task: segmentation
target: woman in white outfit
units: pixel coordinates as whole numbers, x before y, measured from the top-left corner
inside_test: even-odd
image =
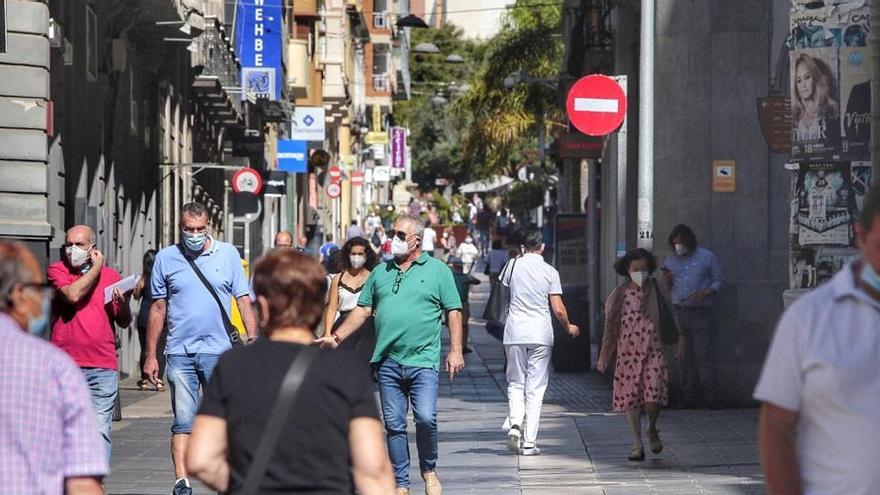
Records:
[[[505,424],[508,429],[507,446],[512,452],[524,455],[540,455],[536,442],[544,393],[548,383],[551,352],[554,340],[551,311],[571,336],[576,337],[580,332],[578,327],[570,323],[562,297],[561,283],[557,270],[545,262],[542,256],[544,247],[542,233],[536,229],[531,229],[525,234],[522,247],[523,255],[508,261],[499,278],[502,284],[510,289],[510,304],[503,340],[507,361],[506,377],[508,382],[509,413]]]

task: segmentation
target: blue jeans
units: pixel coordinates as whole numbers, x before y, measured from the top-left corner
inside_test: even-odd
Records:
[[[377,374],[380,397],[386,432],[389,455],[394,468],[397,487],[409,487],[410,483],[409,477],[410,459],[407,435],[407,419],[408,405],[412,404],[416,428],[416,438],[421,472],[434,471],[437,461],[437,402],[439,379],[439,372],[431,368],[404,366],[389,358],[380,363]]]
[[[210,379],[220,357],[219,354],[194,353],[196,354],[167,354],[166,374],[170,389],[174,419],[171,430],[173,434],[188,434],[192,432],[192,426],[200,400],[200,385],[203,389]]]
[[[106,445],[108,463],[112,453],[111,430],[114,409],[118,393],[118,370],[103,368],[81,368],[90,391],[100,434]]]

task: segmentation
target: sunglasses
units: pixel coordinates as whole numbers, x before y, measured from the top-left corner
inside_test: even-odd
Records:
[[[392,289],[393,294],[397,294],[399,291],[403,276],[403,272],[399,270],[398,270]]]
[[[388,233],[391,238],[395,238],[395,237],[401,240],[402,241],[406,242],[408,237],[410,235],[403,231],[398,231],[392,230]]]

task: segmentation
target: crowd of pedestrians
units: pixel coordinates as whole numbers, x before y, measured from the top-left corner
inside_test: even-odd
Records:
[[[193,202],[182,207],[179,244],[144,253],[142,277],[129,288],[120,289],[121,275],[106,265],[93,229],[79,224],[66,231],[63,258],[42,273],[35,257],[21,244],[0,241],[0,487],[4,493],[38,493],[101,494],[112,451],[110,426],[119,387],[114,327],[133,324],[130,297],[140,302],[135,322],[142,347],[140,388],[170,388],[172,495],[190,495],[193,477],[225,493],[318,493],[407,494],[411,492],[408,414],[412,408],[418,464],[426,495],[441,495],[438,401],[441,371],[451,380],[466,367],[471,289],[481,281],[472,271],[479,260],[502,309],[495,313],[506,360],[508,411],[503,419],[507,449],[520,456],[540,455],[539,431],[544,394],[549,383],[555,319],[570,338],[577,338],[582,330],[570,321],[558,271],[545,261],[546,238],[540,229],[520,230],[518,248],[508,251],[498,232],[482,250],[470,235],[460,244],[445,230],[442,236],[421,215],[401,214],[387,227],[368,219],[366,231],[353,223],[341,248],[329,240],[314,257],[288,231],[276,234],[273,249],[256,264],[249,281],[236,248],[211,237],[204,205]],[[759,444],[770,493],[869,494],[880,484],[867,438],[880,438],[875,407],[880,381],[880,335],[880,189],[874,188],[866,195],[863,215],[855,230],[861,254],[828,283],[796,302],[781,318],[754,396],[761,402]],[[636,462],[646,459],[641,417],[647,416],[647,444],[654,455],[664,452],[658,419],[670,400],[670,366],[680,368],[683,407],[718,407],[712,357],[714,308],[725,283],[719,261],[686,225],[679,225],[667,236],[671,254],[660,265],[654,254],[641,248],[627,252],[613,267],[623,281],[605,299],[603,336],[596,366],[599,372],[613,372],[612,409],[625,415],[634,442],[627,459]],[[443,322],[449,332],[449,353],[441,357]],[[234,306],[242,318],[244,338],[231,319]],[[478,218],[473,230],[483,240]]]

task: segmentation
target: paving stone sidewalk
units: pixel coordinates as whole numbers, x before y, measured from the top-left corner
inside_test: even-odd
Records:
[[[447,494],[529,494],[541,495],[584,494],[748,494],[765,492],[756,450],[757,411],[752,409],[711,411],[679,410],[664,411],[659,424],[665,447],[664,452],[641,463],[628,462],[630,440],[624,416],[611,413],[610,390],[606,381],[594,373],[553,373],[545,400],[539,439],[543,454],[537,457],[518,457],[505,450],[505,432],[500,429],[506,413],[503,346],[486,332],[479,319],[472,319],[470,343],[475,352],[467,355],[467,369],[452,382],[443,374],[438,405],[440,435],[438,472]],[[113,474],[106,480],[109,494],[170,494],[171,470],[168,449],[170,410],[168,393],[128,391],[123,392],[123,421],[115,424]],[[418,470],[414,430],[410,423],[410,449],[414,464],[411,470],[414,495],[424,489]],[[483,283],[472,295],[472,316],[480,316],[489,285]],[[196,487],[196,494],[212,493],[201,487]]]

